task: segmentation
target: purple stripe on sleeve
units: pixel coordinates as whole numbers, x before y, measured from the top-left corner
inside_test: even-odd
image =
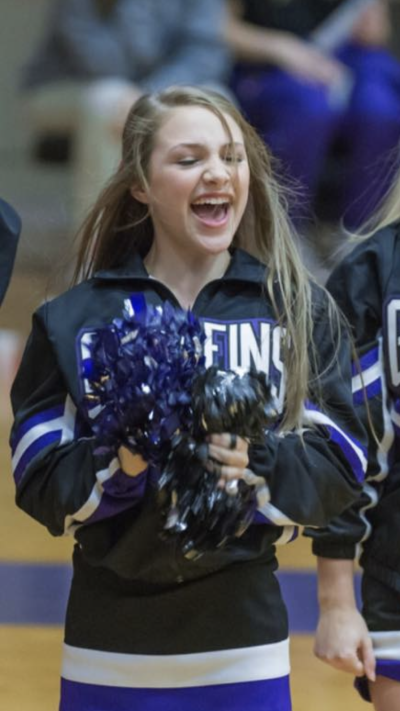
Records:
[[[382,395],[382,382],[379,377],[378,379],[368,385],[365,389],[361,388],[353,393],[353,401],[355,405],[361,405],[364,403],[365,395],[366,394],[368,400],[372,400],[373,398]]]
[[[62,404],[36,414],[22,423],[15,432],[12,438],[12,452],[13,454],[23,436],[34,427],[41,424],[46,423],[63,416],[65,408],[65,402]]]
[[[267,524],[276,526],[278,524],[276,524],[262,513],[261,511],[257,510],[256,509],[252,522],[252,524]]]
[[[113,475],[103,483],[103,489],[110,495],[118,498],[135,495],[143,491],[146,480],[147,468],[136,476],[129,476],[121,469],[117,469]]]
[[[45,434],[34,441],[25,451],[21,457],[14,471],[14,479],[17,486],[18,486],[28,465],[35,456],[44,449],[52,444],[61,440],[62,434],[62,430],[56,430]]]
[[[116,515],[127,509],[132,507],[142,499],[145,491],[147,479],[147,469],[135,477],[128,476],[123,471],[119,469],[107,480],[103,484],[103,491],[100,502],[94,513],[84,521],[85,525],[97,522]]]
[[[352,373],[354,377],[360,374],[360,367],[363,372],[368,369],[374,365],[379,361],[379,349],[377,346],[372,349],[366,353],[359,357],[359,361],[352,364]]]
[[[400,414],[400,398],[397,398],[393,403],[394,409],[396,413]]]
[[[109,711],[114,708],[120,711],[132,711],[132,709],[145,709],[149,711],[215,711],[220,708],[228,708],[232,711],[291,711],[289,678],[285,676],[276,679],[211,686],[165,689],[120,688],[78,683],[62,679],[60,711],[87,711],[92,708],[98,711]]]
[[[317,422],[316,420],[315,424],[326,429],[330,434],[331,440],[335,442],[341,449],[344,455],[350,464],[357,479],[357,481],[361,482],[365,479],[365,474],[362,461],[357,451],[358,450],[362,452],[366,459],[367,453],[367,449],[356,440],[349,435],[345,436],[344,432],[337,426],[328,422]],[[317,412],[323,414],[321,410],[313,403],[307,400],[306,405],[306,410]]]
[[[342,432],[334,427],[327,425],[326,426],[330,433],[332,441],[334,441],[339,446],[352,468],[358,482],[364,482],[365,474],[361,461],[357,453],[344,436]],[[357,446],[361,449],[360,445]]]
[[[298,538],[299,534],[299,527],[297,526],[295,526],[292,534],[290,538],[289,540],[288,538],[287,544],[292,542]]]

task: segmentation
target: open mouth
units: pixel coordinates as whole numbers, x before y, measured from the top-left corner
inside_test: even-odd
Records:
[[[191,209],[198,219],[204,224],[210,226],[219,226],[223,224],[227,221],[229,212],[232,204],[225,198],[203,198],[191,204]]]

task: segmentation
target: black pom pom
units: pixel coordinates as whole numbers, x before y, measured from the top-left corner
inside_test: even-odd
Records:
[[[221,371],[212,366],[195,378],[193,389],[193,401],[194,421],[200,435],[202,431],[208,433],[216,433],[227,432],[239,435],[244,438],[256,439],[262,437],[263,432],[277,417],[276,403],[274,399],[265,373],[254,370],[240,374],[230,371]]]
[[[207,447],[204,443],[204,434],[228,432],[255,441],[262,441],[265,431],[277,418],[276,405],[264,373],[253,371],[240,375],[231,371],[220,371],[213,366],[197,376],[193,388],[193,435],[183,434],[173,440],[171,452],[159,482],[159,487],[162,495],[159,500],[164,501],[165,519],[164,536],[178,536],[184,554],[191,559],[201,556],[205,551],[224,546],[230,540],[243,534],[253,519],[257,505],[255,488],[241,479],[221,489],[218,475],[207,470]]]

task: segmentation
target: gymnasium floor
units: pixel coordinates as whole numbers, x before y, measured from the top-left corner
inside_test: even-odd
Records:
[[[69,539],[54,539],[41,527],[16,508],[9,462],[7,439],[11,418],[8,403],[8,391],[12,374],[17,364],[21,346],[28,332],[31,312],[41,301],[45,295],[47,275],[42,273],[28,273],[17,266],[13,281],[0,316],[0,525],[0,709],[6,711],[56,711],[57,706],[62,625],[70,571],[69,563],[72,544]],[[367,711],[370,707],[359,700],[353,689],[351,676],[338,673],[314,659],[312,653],[313,633],[317,616],[314,564],[308,541],[301,539],[280,550],[281,571],[280,576],[283,593],[288,604],[292,635],[292,669],[293,711]]]

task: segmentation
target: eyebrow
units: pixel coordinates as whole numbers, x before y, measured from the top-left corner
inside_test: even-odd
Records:
[[[184,142],[173,146],[170,150],[170,152],[180,148],[190,148],[194,149],[203,148],[205,144],[194,142]],[[228,142],[220,147],[225,148],[233,146],[237,148],[245,148],[244,143],[240,142]]]

